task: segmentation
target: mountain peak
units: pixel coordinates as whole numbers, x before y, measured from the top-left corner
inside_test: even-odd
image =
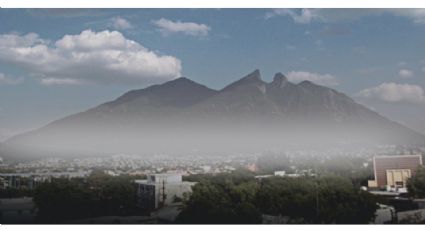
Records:
[[[174,79],[170,81],[164,83],[161,85],[182,85],[193,84],[197,84],[197,85],[199,84],[185,77],[180,77],[175,79]]]
[[[184,77],[180,77],[162,84],[154,85],[148,87],[143,89],[132,90],[124,94],[120,97],[113,101],[105,103],[111,106],[114,106],[130,102],[139,98],[145,98],[149,97],[149,100],[153,100],[152,97],[156,97],[157,103],[164,104],[169,104],[183,106],[190,105],[196,102],[197,99],[201,100],[214,94],[216,91],[198,83],[189,79]]]
[[[312,82],[307,80],[305,80],[299,83],[298,84],[298,85],[303,86],[312,86],[316,85]]]
[[[288,82],[288,80],[283,74],[279,72],[280,73],[276,73],[273,79],[272,84],[281,87],[285,86]]]
[[[257,69],[255,70],[249,74],[245,76],[236,82],[253,83],[258,82],[262,82],[261,74],[259,69]]]
[[[255,70],[249,74],[238,80],[225,87],[223,90],[227,90],[235,88],[242,85],[253,84],[259,84],[264,83],[262,80],[260,72],[257,68],[256,70]]]

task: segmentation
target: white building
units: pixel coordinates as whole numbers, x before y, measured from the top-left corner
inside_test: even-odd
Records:
[[[181,174],[147,174],[147,180],[136,180],[135,183],[137,184],[138,204],[141,208],[148,210],[153,210],[165,206],[172,204],[176,198],[182,198],[184,193],[191,193],[191,188],[196,182],[183,182]]]
[[[284,171],[275,171],[274,174],[274,176],[285,176],[286,172]]]

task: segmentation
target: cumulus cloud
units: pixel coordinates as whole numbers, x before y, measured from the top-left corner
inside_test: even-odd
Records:
[[[335,86],[339,84],[336,78],[332,75],[328,74],[324,74],[314,73],[303,71],[292,71],[286,74],[286,75],[289,81],[297,83],[306,80],[322,85],[329,86]]]
[[[413,76],[414,75],[413,71],[406,69],[400,69],[398,74],[400,74],[398,75],[402,78],[409,78]]]
[[[421,24],[425,23],[425,9],[421,9],[420,8],[416,9],[386,9],[386,12],[391,13],[397,16],[407,17],[408,18],[412,19],[415,23],[419,23]]]
[[[10,84],[12,85],[21,83],[24,80],[21,78],[19,78],[4,74],[5,73],[0,73],[0,85],[3,84]]]
[[[310,23],[313,19],[319,18],[319,15],[316,13],[319,12],[315,9],[302,9],[299,13],[292,9],[274,9],[273,11],[269,12],[266,13],[265,18],[267,19],[278,16],[287,16],[291,17],[294,21],[294,22],[302,24]]]
[[[119,30],[125,30],[133,28],[133,25],[126,19],[118,16],[116,17],[111,18],[110,26],[114,29]]]
[[[356,97],[366,99],[371,99],[394,103],[399,102],[403,102],[419,104],[425,104],[425,95],[424,91],[422,87],[418,85],[407,84],[387,83],[380,84],[381,85],[363,90],[355,94]]]
[[[304,24],[309,23],[313,21],[332,22],[350,21],[357,20],[363,17],[378,16],[385,14],[390,14],[395,16],[404,17],[410,19],[416,23],[425,23],[425,9],[346,9],[342,10],[338,9],[303,9],[299,10],[293,9],[273,9],[275,10],[266,13],[265,18],[269,18],[279,16],[288,16],[292,18],[294,22]]]
[[[182,33],[188,35],[194,36],[201,37],[207,36],[209,32],[211,29],[210,27],[204,24],[199,24],[192,22],[188,22],[174,21],[176,22],[163,18],[160,19],[152,22],[155,26],[157,26],[159,31],[165,36],[174,33]]]
[[[66,35],[56,41],[50,41],[40,38],[37,34],[31,33],[26,35],[10,34],[0,35],[0,63],[10,64],[26,70],[30,75],[41,79],[41,83],[50,85],[55,84],[72,84],[89,82],[94,83],[118,83],[122,84],[141,83],[147,84],[165,81],[180,77],[181,67],[181,61],[173,56],[161,55],[147,49],[137,42],[126,38],[118,31],[106,31],[96,32],[89,29],[75,35]]]

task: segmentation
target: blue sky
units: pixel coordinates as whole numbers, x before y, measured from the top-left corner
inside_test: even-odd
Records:
[[[256,69],[260,69],[264,80],[270,81],[276,72],[282,72],[292,81],[310,80],[337,89],[384,115],[425,133],[425,10],[419,9],[211,9],[78,9],[74,10],[64,9],[0,9],[0,140],[17,133],[33,129],[66,115],[81,111],[117,97],[128,90],[141,88],[183,76],[216,89],[220,88]]]

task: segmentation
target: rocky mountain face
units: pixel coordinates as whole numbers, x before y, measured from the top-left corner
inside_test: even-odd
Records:
[[[276,74],[272,82],[264,82],[258,69],[246,76],[220,90],[214,90],[185,78],[181,78],[158,85],[151,86],[144,89],[129,91],[115,100],[53,122],[37,130],[19,135],[6,141],[0,151],[1,156],[43,156],[88,154],[92,155],[130,153],[145,153],[145,154],[182,152],[195,150],[208,152],[239,151],[261,151],[272,147],[283,148],[287,145],[331,144],[335,143],[374,144],[423,144],[425,140],[424,136],[388,119],[357,103],[349,97],[335,90],[306,81],[296,84],[291,82],[281,73]]]

